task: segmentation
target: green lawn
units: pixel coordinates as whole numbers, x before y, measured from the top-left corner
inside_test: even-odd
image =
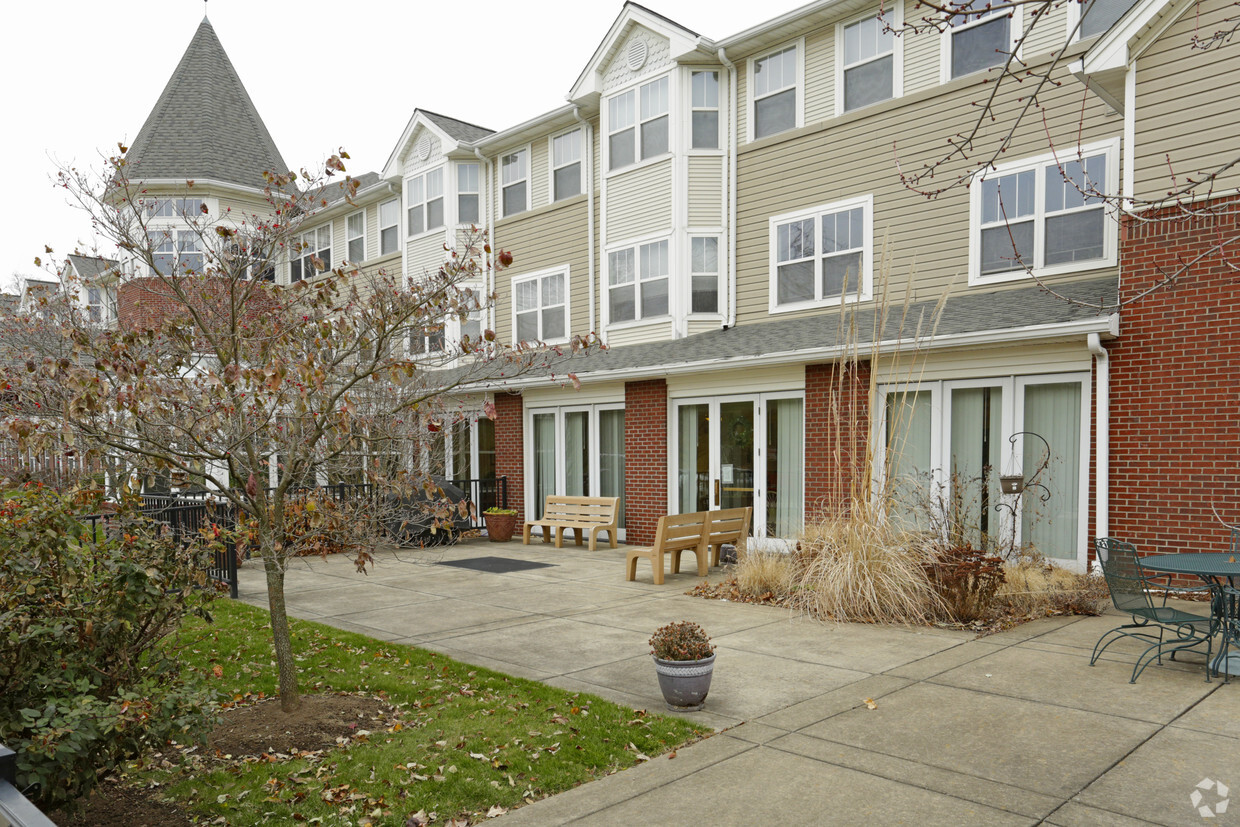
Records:
[[[570,692],[464,664],[425,650],[387,643],[320,624],[294,620],[291,625],[304,691],[369,693],[383,698],[403,712],[404,727],[373,732],[367,739],[310,759],[234,762],[189,758],[170,768],[146,770],[143,775],[192,811],[236,825],[298,823],[404,825],[408,816],[420,810],[438,813],[438,824],[455,817],[482,821],[491,807],[509,808],[559,792],[672,749],[707,732],[683,720],[641,714],[591,695]],[[222,599],[213,605],[215,624],[189,623],[177,642],[194,669],[200,670],[225,701],[242,701],[275,691],[276,677],[265,610]]]

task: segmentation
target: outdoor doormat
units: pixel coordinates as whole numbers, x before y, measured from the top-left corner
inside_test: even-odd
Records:
[[[450,566],[491,573],[507,573],[555,566],[553,564],[489,556],[449,561],[440,561],[440,565]]]

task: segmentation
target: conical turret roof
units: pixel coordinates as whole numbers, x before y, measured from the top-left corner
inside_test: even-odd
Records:
[[[211,179],[251,187],[262,187],[264,170],[282,172],[288,169],[209,21],[205,17],[129,150],[131,180],[172,179]]]

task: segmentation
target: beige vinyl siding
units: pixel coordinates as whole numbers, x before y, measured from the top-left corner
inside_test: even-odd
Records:
[[[1044,10],[1042,5],[1024,6],[1023,29],[1028,35],[1024,42],[1021,54],[1024,59],[1036,59],[1052,51],[1062,48],[1066,41],[1067,32],[1068,4],[1051,5],[1038,20],[1030,31],[1035,10]]]
[[[513,253],[513,266],[495,274],[496,301],[495,306],[496,331],[502,341],[510,341],[512,337],[512,279],[520,275],[569,266],[569,335],[588,333],[589,317],[588,302],[589,286],[588,277],[587,202],[584,197],[577,197],[500,222],[495,231],[497,248]]]
[[[748,69],[748,61],[744,58],[730,57],[736,68],[736,77],[737,91],[736,98],[737,146],[743,145],[747,140],[749,132],[748,127],[748,118],[752,104],[748,99],[749,90]],[[724,146],[731,146],[728,142]]]
[[[805,37],[804,88],[797,93],[804,95],[804,123],[808,124],[835,116],[835,82],[836,76],[835,53],[835,26],[830,26]]]
[[[665,317],[648,323],[609,329],[607,336],[607,343],[609,347],[619,347],[653,341],[667,340],[674,338],[674,328],[671,320]]]
[[[899,37],[903,41],[904,93],[908,95],[938,85],[941,75],[941,34],[935,31],[928,31],[919,33],[905,33]],[[904,16],[905,21],[916,21],[927,14],[925,9],[918,6],[917,0],[906,0]]]
[[[639,236],[672,229],[672,159],[667,159],[610,177],[607,182],[606,216],[608,244]]]
[[[772,216],[869,194],[874,196],[874,273],[882,273],[887,265],[894,291],[901,298],[910,282],[914,300],[934,300],[951,284],[955,291],[968,291],[969,194],[962,185],[931,200],[902,186],[896,166],[897,156],[906,174],[944,156],[948,137],[967,131],[978,116],[971,104],[984,88],[978,80],[956,81],[935,90],[885,104],[811,128],[789,133],[789,138],[744,150],[738,156],[737,287],[738,323],[767,320],[770,274],[769,220]],[[1045,120],[1036,113],[1023,124],[1002,162],[1047,154],[1046,127],[1061,150],[1075,145],[1078,134],[1084,143],[1119,136],[1123,120],[1094,96],[1086,96],[1082,131],[1082,88],[1063,72],[1063,84],[1043,95]],[[1015,97],[1026,93],[1024,87],[1010,88],[999,102],[999,122],[984,125],[978,147],[989,147],[1009,129],[1008,117],[1019,107]],[[970,167],[958,164],[941,168],[932,185],[945,186],[955,173]],[[794,315],[838,312],[831,306]],[[1027,287],[1030,283],[1021,279],[1006,286]],[[979,148],[972,160],[979,164],[985,156]],[[883,290],[876,278],[874,290],[876,298]],[[1087,274],[1091,278],[1105,274],[1095,269]],[[882,260],[884,248],[890,253],[888,262]]]
[[[1190,41],[1194,35],[1205,36],[1231,26],[1227,19],[1235,14],[1235,5],[1218,0],[1203,0],[1202,5],[1192,7],[1137,59],[1137,76],[1135,129],[1135,196],[1145,200],[1161,199],[1173,188],[1172,173],[1181,187],[1190,179],[1199,179],[1240,156],[1240,110],[1235,106],[1235,79],[1240,77],[1240,48],[1233,44],[1206,51],[1192,49]],[[1210,189],[1219,194],[1240,188],[1240,168],[1233,168],[1216,180]]]
[[[531,209],[536,209],[550,203],[549,167],[550,159],[549,138],[540,138],[533,141],[530,150],[530,162],[529,166],[530,178]]]
[[[689,319],[686,324],[687,328],[687,335],[691,336],[696,334],[708,332],[719,329],[721,322],[717,319]]]
[[[407,242],[406,272],[410,277],[419,277],[429,271],[437,271],[444,261],[446,256],[443,246],[445,242],[445,235],[443,231],[435,231]]]
[[[227,218],[231,223],[240,225],[243,221],[249,223],[249,217],[254,214],[266,216],[270,215],[272,211],[272,205],[261,196],[256,195],[250,198],[238,195],[217,197],[218,213],[214,212],[208,217],[212,220],[219,218]],[[176,191],[174,197],[202,197],[182,188]]]
[[[923,381],[974,379],[981,375],[1021,374],[1091,370],[1092,355],[1082,339],[1071,342],[1054,342],[1042,344],[1022,343],[1015,345],[992,344],[983,349],[975,347],[945,348],[928,353],[908,354],[897,361],[887,356],[880,360],[875,379],[878,383],[907,384]]]
[[[714,227],[723,225],[723,205],[724,199],[723,186],[724,166],[727,156],[689,156],[688,161],[688,223],[690,227]]]
[[[805,369],[803,365],[786,365],[764,366],[760,371],[752,369],[706,370],[685,374],[678,374],[667,377],[668,396],[672,398],[725,395],[737,393],[742,387],[746,393],[798,390],[805,388]]]

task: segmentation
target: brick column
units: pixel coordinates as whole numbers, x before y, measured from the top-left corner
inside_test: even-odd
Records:
[[[867,434],[870,426],[870,367],[868,363],[850,365],[830,364],[806,365],[805,372],[805,501],[807,522],[846,507],[853,488],[865,470]]]
[[[1111,367],[1110,535],[1135,543],[1140,552],[1228,551],[1229,534],[1212,512],[1212,503],[1229,523],[1240,519],[1240,302],[1240,279],[1226,256],[1211,252],[1169,284],[1136,301],[1136,297],[1182,265],[1236,234],[1240,224],[1235,211],[1240,203],[1234,199],[1193,204],[1194,216],[1176,217],[1179,208],[1142,216],[1141,222],[1126,222],[1121,249],[1121,300],[1132,301],[1122,307],[1121,337],[1109,344]],[[1223,208],[1213,215],[1203,214],[1211,208]]]
[[[665,379],[625,383],[625,501],[626,543],[640,545],[652,543],[659,516],[667,514],[668,464],[667,422],[668,400]]]
[[[508,506],[518,511],[518,527],[524,519],[524,452],[523,429],[523,397],[501,391],[496,393],[494,399],[496,411],[495,431],[496,475],[508,477]]]

